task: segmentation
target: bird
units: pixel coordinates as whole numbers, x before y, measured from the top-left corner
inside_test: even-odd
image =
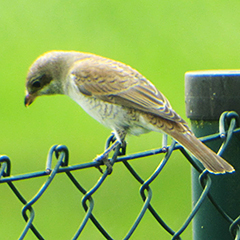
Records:
[[[90,53],[74,51],[70,51],[52,50],[41,55],[33,62],[28,71],[26,79],[26,93],[24,102],[25,106],[29,106],[38,97],[44,95],[50,95],[63,94],[68,96],[78,104],[92,117],[105,126],[113,130],[116,140],[119,144],[123,142],[127,134],[138,135],[153,131],[163,133],[169,135],[201,162],[204,168],[209,172],[215,174],[231,173],[235,171],[234,167],[221,157],[214,152],[199,140],[190,129],[186,121],[178,114],[173,109],[169,101],[148,79],[135,69],[130,66],[118,61]]]

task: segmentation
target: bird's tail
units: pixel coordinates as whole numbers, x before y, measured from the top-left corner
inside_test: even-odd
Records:
[[[188,132],[184,134],[175,132],[171,134],[174,139],[175,139],[184,147],[198,159],[208,171],[217,174],[228,172],[230,173],[235,171],[235,170],[232,165],[231,165],[221,157],[219,156],[205,145],[197,138],[190,132]]]

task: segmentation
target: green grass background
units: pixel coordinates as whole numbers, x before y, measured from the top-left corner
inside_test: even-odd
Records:
[[[145,0],[74,0],[68,1],[46,0],[38,1],[22,0],[0,1],[0,76],[1,80],[0,97],[1,154],[6,154],[11,158],[12,166],[11,175],[44,170],[48,149],[54,144],[65,144],[70,149],[70,165],[88,162],[103,150],[105,140],[111,132],[89,117],[75,102],[65,96],[41,97],[28,109],[23,106],[25,78],[29,65],[41,54],[50,50],[73,50],[91,52],[124,62],[137,69],[157,86],[167,97],[176,111],[185,118],[184,91],[184,72],[191,70],[239,68],[240,44],[240,20],[239,16],[240,2],[236,0],[229,1],[225,0],[218,1],[156,0],[149,1]],[[138,192],[139,185],[121,164],[115,164],[113,173],[94,196],[95,203],[94,214],[114,239],[122,239],[130,228],[142,205],[142,201]],[[84,217],[84,211],[81,206],[81,196],[64,174],[59,174],[54,180],[47,191],[34,206],[36,215],[33,221],[45,239],[71,239]],[[153,194],[152,203],[163,218],[174,230],[178,230],[191,210],[190,173],[190,166],[180,153],[175,153],[162,173],[152,184]],[[0,225],[1,239],[17,239],[24,228],[25,223],[21,215],[21,205],[5,183],[0,185]],[[160,227],[148,211],[131,239],[171,239],[169,235]],[[128,153],[159,147],[161,142],[161,136],[155,132],[137,137],[128,136]],[[144,179],[148,178],[160,161],[161,155],[131,162]],[[29,201],[44,182],[45,178],[15,182],[18,188]],[[73,172],[85,188],[90,189],[101,175],[95,168]],[[90,221],[79,239],[104,239]],[[192,239],[191,226],[182,235],[184,239]],[[30,230],[25,239],[36,239]]]

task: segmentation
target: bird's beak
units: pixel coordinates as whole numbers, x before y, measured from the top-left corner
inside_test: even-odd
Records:
[[[24,105],[27,107],[33,102],[36,97],[36,96],[29,94],[28,94],[25,96]]]

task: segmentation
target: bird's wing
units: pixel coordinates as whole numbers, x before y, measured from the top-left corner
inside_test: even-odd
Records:
[[[185,122],[172,108],[170,104],[163,94],[158,91],[155,86],[137,71],[129,66],[122,63],[105,58],[95,56],[86,59],[77,61],[74,65],[70,72],[71,77],[77,86],[80,92],[85,95],[95,97],[105,101],[136,109],[159,116],[172,121],[181,122],[185,124]]]

